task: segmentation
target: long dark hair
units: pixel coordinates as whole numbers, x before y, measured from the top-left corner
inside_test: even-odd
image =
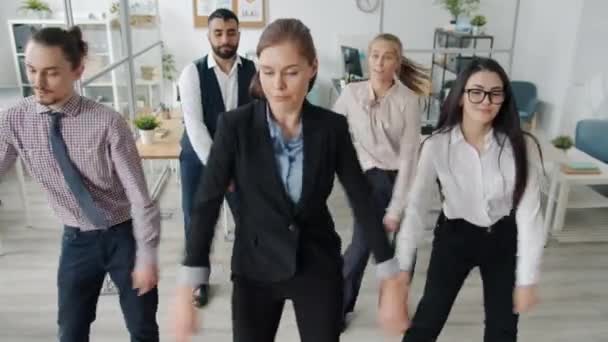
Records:
[[[538,148],[542,160],[542,153],[535,137],[521,129],[519,116],[510,82],[506,73],[499,63],[489,58],[475,57],[470,63],[458,76],[441,108],[440,116],[434,134],[445,133],[450,131],[456,126],[461,124],[463,117],[463,110],[460,102],[465,92],[465,87],[470,77],[477,72],[484,71],[496,73],[502,81],[505,95],[504,101],[498,113],[492,122],[494,135],[500,146],[499,162],[504,146],[505,140],[508,139],[512,147],[515,164],[515,184],[513,194],[513,209],[517,208],[521,200],[528,181],[528,165],[529,161],[526,144],[525,136],[529,136],[535,143]],[[500,135],[506,136],[501,142]]]
[[[308,27],[299,20],[288,18],[286,19],[277,19],[265,28],[259,40],[256,50],[256,54],[258,58],[266,48],[278,45],[286,42],[290,42],[295,45],[301,55],[312,65],[317,58],[317,55],[312,36]],[[258,69],[252,80],[249,89],[251,96],[256,99],[266,99],[261,84]],[[308,91],[310,91],[314,85],[317,76],[315,74],[309,83]]]

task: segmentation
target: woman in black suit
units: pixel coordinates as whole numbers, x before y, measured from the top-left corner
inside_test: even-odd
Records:
[[[380,317],[384,327],[391,330],[404,330],[405,314],[405,281],[397,276],[398,268],[381,223],[381,213],[374,210],[370,188],[360,168],[344,117],[309,103],[304,99],[315,81],[318,64],[314,45],[308,28],[297,19],[279,19],[265,28],[258,45],[259,71],[252,84],[251,93],[258,100],[221,116],[200,190],[195,199],[189,239],[186,243],[186,255],[179,277],[176,306],[176,334],[179,341],[187,340],[194,331],[196,315],[191,303],[192,289],[208,281],[209,254],[215,226],[224,194],[232,179],[241,192],[241,213],[236,225],[232,264],[233,293],[232,298],[233,335],[236,342],[269,342],[274,340],[286,298],[293,301],[300,336],[303,342],[339,342],[343,295],[340,244],[327,204],[336,173],[346,192],[356,218],[365,228],[366,235],[378,265],[378,275],[381,280]]]

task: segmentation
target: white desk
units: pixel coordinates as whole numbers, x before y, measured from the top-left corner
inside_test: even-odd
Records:
[[[561,171],[559,166],[560,160],[550,160],[549,178],[550,182],[545,219],[545,228],[558,242],[608,242],[608,227],[597,226],[573,227],[564,228],[564,221],[567,209],[600,208],[608,208],[608,198],[593,190],[589,185],[603,185],[608,184],[608,165],[573,147],[567,153],[557,152],[562,154],[561,160],[581,162],[591,162],[601,168],[601,174],[595,175],[567,174]],[[544,148],[545,152],[549,148]]]
[[[156,160],[166,160],[177,164],[181,151],[180,140],[184,130],[181,117],[177,117],[167,120],[162,120],[161,127],[168,130],[167,136],[161,138],[157,138],[153,144],[145,145],[138,140],[137,145],[138,151],[142,160],[146,160],[149,162]],[[152,199],[157,200],[164,185],[167,181],[171,172],[174,171],[179,180],[179,175],[177,171],[177,167],[172,167],[169,165],[164,165],[160,174],[153,183],[151,194]],[[222,207],[223,215],[223,223],[224,235],[226,240],[232,240],[234,232],[230,231],[228,224],[228,207],[225,200]]]
[[[155,140],[153,144],[147,145],[138,140],[137,143],[137,148],[141,159],[150,161],[155,160],[167,160],[175,163],[179,158],[181,150],[179,142],[184,129],[180,118],[174,118],[169,120],[162,120],[161,124],[161,128],[169,130],[168,131],[167,135],[161,138],[155,137]],[[156,200],[159,196],[162,188],[166,182],[172,170],[170,166],[166,165],[161,172],[160,176],[154,181],[151,193],[152,199]]]

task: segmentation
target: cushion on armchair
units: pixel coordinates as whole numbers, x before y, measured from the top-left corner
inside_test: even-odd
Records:
[[[585,119],[577,122],[575,137],[575,144],[576,148],[605,163],[608,163],[608,119]]]
[[[519,114],[521,119],[525,121],[530,121],[537,111],[539,102],[537,92],[537,88],[533,83],[525,81],[512,81],[511,86],[514,96]]]

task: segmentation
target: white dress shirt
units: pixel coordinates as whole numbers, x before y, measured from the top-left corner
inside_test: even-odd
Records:
[[[203,120],[203,109],[199,74],[194,62],[185,67],[180,76],[178,83],[186,131],[195,152],[203,164],[206,164],[212,143],[212,138]],[[238,106],[238,67],[242,62],[240,56],[236,55],[236,60],[229,74],[224,73],[217,64],[213,54],[209,54],[207,60],[207,69],[214,69],[222,96],[226,111],[234,109]]]
[[[411,268],[417,244],[422,235],[424,224],[424,215],[430,208],[433,191],[437,191],[438,186],[435,180],[439,179],[443,196],[443,212],[448,219],[463,219],[477,226],[489,227],[512,211],[512,198],[515,181],[515,165],[511,145],[504,135],[499,135],[498,141],[491,130],[486,136],[484,150],[480,153],[464,139],[461,129],[457,126],[449,132],[435,135],[428,139],[423,146],[415,179],[409,195],[408,207],[398,237],[397,252],[401,269],[407,271]],[[529,165],[528,182],[516,212],[516,222],[518,232],[516,278],[516,285],[523,286],[538,283],[541,256],[545,242],[545,235],[540,200],[540,157],[535,143],[527,142]],[[500,145],[504,140],[504,146],[502,150]]]
[[[420,142],[420,132],[422,109],[420,105],[419,96],[397,79],[384,97],[377,99],[373,91],[370,81],[357,82],[348,84],[342,91],[334,106],[333,110],[346,116],[354,145],[362,168],[365,171],[375,168],[386,170],[398,170],[397,176],[391,200],[386,210],[387,214],[396,220],[400,220],[407,203],[407,194],[414,177]]]

